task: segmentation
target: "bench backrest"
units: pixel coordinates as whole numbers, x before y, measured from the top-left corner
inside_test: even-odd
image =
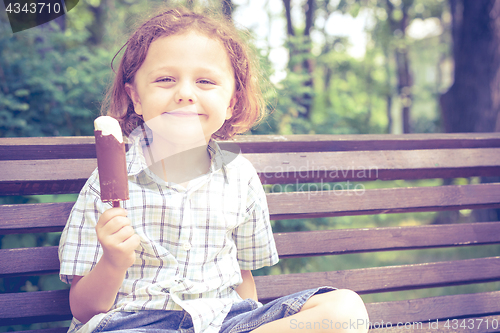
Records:
[[[412,187],[404,183],[394,188],[376,188],[372,181],[412,180],[441,178],[500,177],[500,133],[469,134],[381,135],[307,135],[285,136],[243,136],[235,140],[244,154],[255,166],[267,191],[271,220],[279,220],[341,216],[473,209],[500,208],[500,183],[480,183],[457,185]],[[361,294],[379,293],[500,281],[500,258],[494,254],[479,258],[342,270],[340,266],[325,272],[300,273],[260,276],[255,277],[260,299],[266,301],[307,288],[324,285],[353,289]],[[437,225],[386,227],[275,233],[280,258],[290,258],[347,254],[380,251],[409,250],[495,244],[500,244],[500,222],[480,222]],[[94,141],[93,137],[59,137],[55,138],[0,138],[0,196],[77,193],[96,166]],[[493,320],[500,312],[500,291],[474,293],[367,304],[371,323],[425,322],[430,320],[484,316]],[[67,290],[0,294],[0,326],[66,320],[71,318]],[[29,204],[6,204],[0,206],[0,235],[23,233],[58,232],[64,227],[73,202]],[[0,250],[0,278],[58,273],[57,246]]]

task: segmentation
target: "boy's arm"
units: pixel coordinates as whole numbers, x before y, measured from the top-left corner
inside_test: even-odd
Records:
[[[93,270],[84,276],[74,276],[71,285],[69,298],[71,311],[74,317],[84,324],[97,314],[107,312],[114,303],[116,296],[126,274],[118,271],[115,272],[101,260],[96,265]]]
[[[127,269],[132,266],[135,260],[135,248],[140,244],[140,238],[134,231],[130,225],[130,221],[126,216],[126,210],[119,208],[112,208],[102,214],[97,224],[96,229],[97,236],[103,249],[103,254],[96,266],[86,276],[74,276],[71,284],[70,295],[70,305],[73,316],[81,322],[85,323],[95,315],[103,312],[107,312],[113,305],[119,289],[125,277]]]
[[[236,289],[237,293],[239,294],[241,298],[245,299],[250,298],[256,300],[254,301],[258,301],[257,293],[255,283],[252,274],[253,273],[249,270],[241,270],[241,273],[243,281]]]

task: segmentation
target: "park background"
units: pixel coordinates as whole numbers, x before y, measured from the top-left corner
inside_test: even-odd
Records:
[[[247,135],[334,134],[383,134],[500,131],[500,0],[205,0],[180,1],[188,7],[205,6],[219,8],[229,20],[249,33],[243,34],[253,46],[262,67],[263,83],[269,116]],[[67,14],[42,26],[13,34],[3,7],[0,16],[0,137],[75,136],[93,136],[93,119],[98,116],[103,95],[112,80],[111,59],[124,43],[138,19],[167,1],[143,0],[82,0]],[[277,266],[256,271],[254,275],[265,274],[338,270],[493,256],[500,252],[499,246],[479,246],[472,249],[441,249],[357,254],[284,260]],[[394,214],[272,221],[274,232],[417,225],[499,220],[499,210],[463,210],[455,212]],[[499,289],[500,283],[364,295],[365,301],[393,300]],[[0,293],[67,288],[55,274],[37,277],[0,279]],[[58,245],[59,233],[0,235],[1,248]],[[358,183],[365,188],[475,183],[492,179],[469,178]],[[75,201],[76,195],[36,196],[0,198],[0,203]],[[2,330],[27,328],[20,325]],[[277,189],[266,187],[267,192]]]

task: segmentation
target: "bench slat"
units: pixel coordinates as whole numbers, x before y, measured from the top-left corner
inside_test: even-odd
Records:
[[[74,202],[64,202],[62,203],[23,204],[7,205],[0,205],[0,234],[23,233],[46,232],[53,232],[62,231],[68,218]]]
[[[70,327],[56,327],[58,328],[40,329],[24,331],[15,331],[18,333],[67,333],[69,328]]]
[[[24,248],[8,249],[4,249],[0,250],[0,277],[4,277],[26,275],[36,275],[51,274],[59,272],[60,263],[58,259],[58,246],[49,246],[47,247]]]
[[[450,148],[477,148],[500,147],[500,133],[427,133],[425,134],[409,134],[399,135],[389,134],[323,135],[264,135],[240,136],[230,141],[239,144],[243,153],[296,152],[335,151],[386,150],[445,149]],[[85,137],[40,137],[18,138],[0,138],[0,160],[39,159],[95,158],[95,139],[91,136]]]
[[[0,196],[34,195],[44,195],[67,194],[79,193],[81,189],[84,185],[87,179],[74,179],[70,180],[50,181],[7,182],[0,183]]]
[[[258,154],[245,154],[255,167],[264,184],[279,184],[315,182],[338,182],[348,180],[364,181],[373,180],[448,178],[482,176],[500,176],[500,148],[456,150],[446,149],[403,151],[381,151],[300,153]],[[95,159],[87,159],[16,160],[0,161],[0,191],[0,195],[78,193],[85,182],[97,165]],[[276,166],[276,161],[282,162]]]
[[[500,133],[432,133],[421,134],[413,133],[400,135],[390,134],[318,135],[269,135],[239,136],[233,141],[239,144],[244,153],[293,152],[338,151],[394,150],[442,149],[453,148],[475,148],[500,147]]]
[[[320,255],[344,254],[377,251],[425,249],[443,247],[452,247],[474,245],[500,244],[500,222],[477,223],[469,223],[445,225],[435,225],[357,229],[328,230],[284,233],[275,233],[274,235],[280,258],[289,258]]]
[[[64,180],[68,181],[85,179],[86,180],[97,166],[97,159],[92,159],[40,160],[18,161],[0,161],[0,168],[2,172],[0,176],[0,182],[24,182],[27,184],[38,181],[59,181]]]
[[[482,149],[399,151],[387,151],[296,153],[258,154],[244,154],[252,163],[266,183],[285,183],[296,178],[300,182],[359,180],[370,180],[379,179],[388,180],[397,179],[440,178],[467,177],[471,175],[483,175],[483,171],[492,172],[496,171],[495,175],[500,175],[499,169],[500,159],[500,148],[486,148]],[[0,183],[75,180],[87,179],[91,172],[97,167],[96,159],[82,159],[11,161],[0,161],[0,167],[3,171],[0,175]],[[402,176],[396,176],[392,174],[397,172]],[[462,158],[467,155],[467,159]]]
[[[425,333],[429,332],[436,333],[484,333],[497,332],[500,327],[500,315],[490,315],[492,316],[471,317],[451,318],[446,320],[426,322],[416,322],[412,320],[407,322],[401,322],[399,327],[397,327],[398,322],[395,322],[393,328],[375,328],[370,329],[369,333],[392,333],[396,332],[413,333]],[[452,320],[457,318],[457,323]],[[381,327],[380,321],[377,326]],[[377,327],[376,323],[374,322],[375,327]],[[42,333],[46,332],[38,332]]]
[[[439,318],[441,323],[445,319],[454,319],[467,317],[482,316],[490,314],[498,315],[500,312],[500,291],[470,294],[441,296],[416,299],[378,303],[368,303],[367,308],[371,323],[391,322],[397,325],[398,322],[419,322],[434,321]],[[484,321],[482,325],[482,330],[446,330],[443,332],[498,332],[500,325],[496,327],[496,330],[487,330]],[[434,330],[428,330],[428,323],[424,330],[418,329],[411,331],[405,329],[399,330],[395,328],[387,332],[439,332]],[[383,330],[373,330],[377,333],[386,332]]]
[[[387,322],[426,321],[430,319],[457,318],[464,316],[482,315],[500,313],[500,292],[488,292],[473,294],[446,296],[400,301],[367,304],[371,322]],[[11,325],[21,323],[27,323],[66,320],[71,318],[68,299],[69,295],[69,290],[58,290],[56,291],[48,291],[13,294],[0,294],[0,325]],[[274,282],[269,277],[255,277],[259,295],[266,292],[265,283],[274,283],[272,287],[278,287],[289,281],[280,280],[280,276],[274,276]],[[303,284],[299,290],[324,284],[315,279],[316,284]],[[420,274],[420,271],[413,271],[412,274]],[[336,287],[345,288],[337,283]],[[432,271],[433,276],[438,274]],[[266,298],[259,299],[265,302]],[[422,276],[426,276],[424,271]],[[309,275],[318,273],[309,273]]]
[[[449,225],[441,225],[361,229],[328,230],[274,234],[280,259],[288,258],[321,255],[343,254],[376,251],[422,249],[441,247],[450,247],[474,245],[500,244],[500,222],[490,222]],[[51,247],[12,249],[6,249],[0,250],[0,278],[15,275],[35,275],[56,273],[60,270],[56,245]]]
[[[81,189],[92,172],[97,166],[97,159],[92,159],[42,160],[16,161],[0,161],[0,170],[4,171],[0,174],[0,195],[29,195],[79,193]]]
[[[96,158],[95,141],[94,137],[90,136],[80,137],[30,137],[8,138],[0,138],[0,160],[36,160],[51,159]]]
[[[461,260],[409,265],[390,266],[327,272],[303,273],[285,274],[255,277],[258,292],[262,297],[264,301],[275,299],[279,297],[317,286],[328,285],[340,288],[345,288],[354,290],[361,294],[396,291],[467,284],[500,281],[500,257]]]
[[[399,188],[390,188],[355,191],[352,185],[349,190],[341,191],[335,189],[328,191],[316,192],[307,192],[308,187],[304,186],[304,191],[296,192],[271,193],[267,197],[272,219],[286,219],[352,215],[362,215],[415,212],[466,209],[493,208],[500,207],[500,183],[490,183],[492,184],[460,185],[429,187]]]
[[[58,290],[54,291],[45,291],[21,293],[12,293],[0,294],[0,325],[6,325],[27,324],[40,322],[59,321],[71,319],[72,317],[69,305],[69,290]]]
[[[404,333],[421,333],[423,329],[429,328],[434,333],[446,333],[450,332],[450,327],[453,328],[453,333],[468,333],[477,332],[483,333],[498,332],[498,326],[500,322],[500,315],[494,315],[490,316],[486,316],[469,318],[467,317],[458,319],[456,322],[452,319],[444,320],[432,320],[431,323],[427,322],[417,322],[413,321],[405,322],[395,322],[393,327],[387,328],[374,328],[370,329],[369,333],[390,333],[394,332],[395,327],[399,329],[404,329]],[[59,327],[57,328],[23,331],[15,331],[19,333],[65,333],[68,331],[68,327]],[[380,322],[373,321],[374,327],[383,327]],[[293,323],[298,327],[299,323]],[[371,307],[369,303],[367,307]],[[401,328],[397,326],[399,324]]]
[[[456,185],[433,187],[374,189],[358,192],[352,190],[340,192],[336,190],[317,192],[299,192],[273,193],[266,195],[272,220],[312,217],[319,217],[353,215],[363,215],[393,213],[488,208],[500,207],[500,184],[491,183],[489,184],[463,185]],[[60,231],[64,226],[74,203],[52,203],[46,204],[0,205],[0,234],[41,231],[45,230]]]
[[[244,156],[249,159],[257,170],[264,184],[278,184],[316,182],[338,182],[348,180],[364,181],[375,180],[450,178],[481,176],[500,176],[500,148],[486,148],[484,149],[447,149],[399,151],[328,152],[308,153],[248,154]]]

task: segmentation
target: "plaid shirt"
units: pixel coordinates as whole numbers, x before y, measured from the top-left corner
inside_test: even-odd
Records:
[[[211,158],[211,165],[208,173],[189,182],[187,189],[175,183],[167,183],[150,171],[143,156],[141,140],[137,137],[127,154],[130,199],[122,203],[136,232],[141,238],[141,244],[136,250],[136,261],[128,270],[111,311],[166,310],[185,310],[192,316],[195,332],[218,332],[225,317],[233,303],[241,300],[234,288],[242,282],[240,270],[252,270],[277,263],[278,257],[269,221],[269,216],[265,194],[256,172],[250,162],[243,157],[221,149],[213,140],[207,148]],[[110,208],[110,204],[101,202],[98,174],[96,169],[81,191],[62,234],[59,249],[59,257],[61,264],[60,277],[63,282],[70,283],[74,275],[84,276],[95,266],[103,252],[95,232],[95,226],[101,213]],[[74,318],[69,331],[91,331],[106,314],[100,314],[91,319],[84,327]]]

